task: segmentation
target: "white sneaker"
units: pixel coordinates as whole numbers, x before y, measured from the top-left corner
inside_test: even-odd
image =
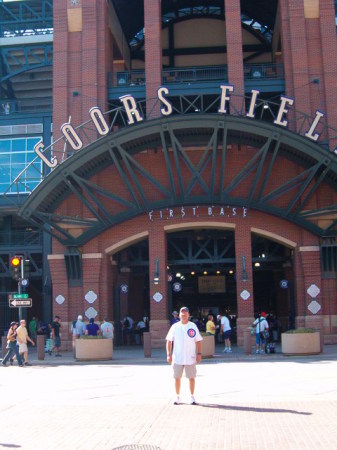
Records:
[[[225,352],[227,353],[228,352],[228,348],[227,347],[222,351]]]
[[[175,405],[179,405],[180,403],[180,397],[178,396],[176,396],[176,398],[174,402]]]
[[[232,349],[230,347],[227,351],[228,353],[232,353]]]
[[[261,353],[260,352],[257,348],[256,353],[257,354]]]
[[[190,404],[192,405],[196,405],[196,402],[194,396],[191,396],[190,400]]]

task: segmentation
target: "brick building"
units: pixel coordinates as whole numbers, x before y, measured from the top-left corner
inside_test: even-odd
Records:
[[[52,75],[43,98],[52,93],[53,144],[47,131],[41,138],[43,145],[34,144],[37,156],[18,177],[12,176],[5,192],[1,215],[35,228],[46,238],[41,253],[49,263],[42,266],[52,290],[44,296],[46,317],[51,311],[61,316],[66,328],[79,313],[102,320],[106,315],[118,324],[125,313],[136,319],[149,316],[153,347],[163,345],[172,309],[188,304],[194,316],[227,311],[235,324],[238,344],[243,343],[243,332],[261,309],[277,316],[280,328],[307,326],[323,330],[325,342],[337,342],[337,303],[336,298],[337,234],[337,124],[336,101],[337,68],[335,3],[331,0],[214,0],[210,1],[176,0],[59,0],[53,4],[52,43]],[[14,72],[12,85],[3,76],[2,103],[18,101]],[[43,68],[34,66],[33,55],[28,56],[31,65],[20,73],[33,73],[34,90],[40,94]],[[1,127],[33,118],[30,111],[20,116],[3,111]],[[9,210],[8,199],[16,200],[16,210]],[[39,120],[47,127],[45,110]],[[32,187],[34,169],[40,176]],[[48,1],[31,3],[51,6]],[[39,37],[43,49],[48,45]],[[28,52],[23,40],[23,55]]]

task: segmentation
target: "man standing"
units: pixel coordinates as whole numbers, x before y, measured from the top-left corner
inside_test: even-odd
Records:
[[[173,374],[175,381],[176,398],[174,404],[178,405],[180,402],[180,396],[181,378],[185,368],[185,375],[189,380],[190,394],[191,392],[190,404],[196,404],[194,396],[196,371],[196,363],[201,363],[201,344],[202,338],[196,325],[189,321],[189,309],[186,307],[181,307],[179,316],[181,320],[173,325],[172,325],[166,337],[166,341],[167,359],[168,363],[173,365]]]
[[[172,317],[170,321],[170,325],[172,325],[178,322],[179,322],[178,312],[177,311],[173,311],[172,313]]]
[[[76,340],[85,334],[86,328],[85,324],[83,323],[83,319],[82,315],[78,315],[78,317],[77,321],[72,322],[71,329],[72,335],[72,339],[73,353],[75,357],[76,349]]]
[[[37,333],[37,322],[35,317],[33,317],[31,321],[29,323],[29,328],[30,336],[33,341],[36,341]]]
[[[28,366],[32,365],[28,363],[28,352],[27,341],[28,341],[34,346],[35,346],[35,342],[28,336],[28,332],[26,326],[26,321],[24,320],[20,320],[20,325],[17,329],[17,340],[19,347],[19,351],[21,358],[23,355],[24,365]]]
[[[55,348],[56,348],[56,352],[55,356],[57,357],[61,357],[60,350],[61,342],[60,333],[60,329],[62,326],[60,322],[60,318],[59,316],[55,316],[55,318],[51,326],[52,332],[53,346],[51,350],[51,351]]]
[[[220,327],[221,327],[220,331],[223,336],[223,338],[225,342],[225,348],[222,352],[228,353],[232,353],[230,338],[231,332],[231,328],[229,319],[226,315],[222,315],[224,316],[221,316],[221,323]]]

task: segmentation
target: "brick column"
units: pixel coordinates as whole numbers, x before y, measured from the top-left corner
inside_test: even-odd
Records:
[[[243,57],[242,36],[241,9],[240,4],[240,0],[225,1],[225,13],[226,35],[227,59],[228,81],[230,84],[234,85],[234,95],[230,103],[233,109],[235,110],[230,112],[235,114],[236,111],[241,111],[242,105],[242,98],[235,98],[235,94],[240,95],[244,95],[245,91],[244,82]]]
[[[329,125],[337,129],[337,113],[336,109],[337,99],[336,83],[337,73],[337,57],[336,53],[337,43],[336,33],[335,12],[334,2],[331,0],[319,0],[319,21],[321,41],[321,51],[323,63],[324,90],[326,105],[327,120]],[[337,145],[337,139],[331,139],[336,133],[329,131],[329,146],[335,148]]]
[[[122,284],[128,286],[127,292],[126,290],[120,290],[120,319],[122,320],[126,315],[130,315],[134,320],[136,320],[135,316],[134,318],[130,309],[129,299],[130,293],[130,281],[131,269],[129,268],[121,268],[119,275],[118,273],[117,282],[117,287],[121,288]]]
[[[322,305],[322,293],[320,259],[319,247],[311,246],[304,246],[299,248],[303,270],[304,290],[303,294],[305,307],[304,316],[305,327],[312,327],[320,330],[323,328]],[[317,302],[321,308],[317,313],[309,311],[308,307],[313,301],[315,305]],[[312,289],[314,292],[314,285],[321,291],[317,296],[313,297],[308,294],[308,289]]]
[[[69,84],[68,70],[69,58],[69,52],[67,10],[68,0],[58,0],[53,7],[53,27],[54,31],[53,44],[53,99],[57,99],[53,103],[53,137],[55,142],[61,135],[60,130],[61,125],[67,121],[69,114],[69,102],[71,99],[68,94]],[[62,159],[62,153],[57,153],[63,151],[63,143],[58,146],[54,146],[54,156],[55,154],[60,162]]]
[[[69,335],[69,325],[71,321],[70,310],[71,301],[66,271],[64,256],[63,254],[58,254],[54,255],[48,255],[48,259],[52,283],[52,313],[54,318],[57,314],[61,319],[62,328],[61,332],[62,336],[62,342],[61,340],[62,349],[71,349],[71,338]]]
[[[308,53],[306,35],[306,29],[304,5],[303,0],[280,0],[280,8],[282,24],[281,32],[282,42],[285,46],[284,60],[286,61],[286,68],[292,75],[292,86],[287,86],[286,90],[288,95],[295,99],[294,107],[299,111],[311,114],[310,101],[310,93],[308,67]]]
[[[82,310],[79,312],[84,313],[91,307],[95,309],[98,315],[94,317],[96,321],[103,319],[101,311],[101,288],[102,282],[101,277],[102,261],[103,255],[100,253],[85,253],[82,257],[83,283],[83,289]],[[85,317],[88,319],[88,316]]]
[[[149,268],[150,300],[150,329],[153,348],[162,347],[165,343],[165,337],[169,328],[168,313],[168,290],[167,267],[167,239],[166,234],[163,228],[156,228],[154,225],[149,231]],[[158,258],[159,278],[159,284],[155,284],[153,282],[156,270],[156,261]],[[156,293],[161,295],[163,297],[160,301],[156,301],[152,298]]]
[[[144,0],[144,15],[145,37],[145,68],[146,90],[146,111],[148,119],[160,117],[159,103],[155,100],[157,95],[157,89],[162,85],[162,47],[161,36],[162,32],[161,17],[161,0]]]
[[[280,31],[282,47],[282,61],[284,65],[285,87],[285,92],[287,96],[293,96],[293,86],[292,69],[291,46],[290,28],[289,21],[288,0],[279,0],[280,27]]]
[[[244,222],[237,224],[235,230],[235,246],[236,268],[237,309],[238,313],[237,326],[237,338],[239,347],[243,345],[243,332],[252,324],[254,317],[254,307],[253,284],[252,258],[251,243],[251,231],[249,226]],[[243,256],[245,260],[246,272],[247,277],[244,280],[243,267]],[[249,292],[249,296],[246,300],[241,297],[247,295]]]

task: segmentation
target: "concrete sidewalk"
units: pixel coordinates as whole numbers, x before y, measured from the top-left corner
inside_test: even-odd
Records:
[[[256,354],[246,355],[243,348],[234,346],[231,353],[223,353],[223,345],[217,345],[215,354],[213,358],[204,358],[203,363],[232,362],[263,362],[291,360],[328,360],[337,358],[337,345],[325,345],[322,353],[317,355],[299,356],[286,356],[281,353],[281,347],[279,343],[276,347],[276,353],[272,354]],[[149,364],[167,364],[165,349],[153,349],[151,357],[144,357],[143,346],[120,346],[114,348],[113,360],[109,361],[99,361],[100,364],[112,364],[117,365],[126,364],[130,365]],[[36,348],[30,346],[29,351],[29,363],[36,365],[65,365],[94,364],[98,362],[82,361],[76,361],[73,356],[73,352],[62,352],[62,357],[56,357],[53,355],[45,354],[45,360],[38,360]]]
[[[59,358],[47,355],[45,361],[37,361],[32,350],[30,362],[34,365],[22,369],[16,366],[4,368],[0,367],[0,448],[18,448],[26,450],[94,450],[132,450],[335,450],[337,438],[337,346],[326,346],[322,355],[303,357],[286,357],[278,353],[274,355],[245,355],[242,349],[233,348],[233,354],[222,354],[222,347],[217,348],[216,356],[199,364],[195,394],[198,405],[190,405],[187,379],[182,380],[181,405],[173,405],[174,387],[171,368],[166,362],[165,350],[154,350],[151,358],[145,358],[141,347],[122,347],[115,349],[113,361],[104,362],[75,362],[69,352]]]

